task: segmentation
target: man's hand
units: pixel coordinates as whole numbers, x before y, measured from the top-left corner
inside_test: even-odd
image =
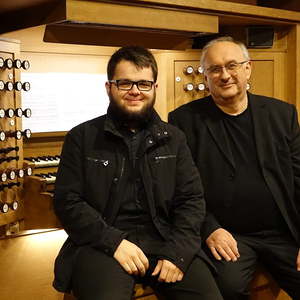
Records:
[[[158,281],[163,282],[169,283],[172,282],[181,281],[183,277],[183,272],[175,265],[171,262],[167,260],[158,260],[157,264],[151,276],[155,276],[159,274],[159,276]]]
[[[209,234],[211,235],[207,238],[206,243],[213,255],[217,260],[221,260],[223,258],[227,261],[236,261],[240,256],[238,249],[236,240],[233,237],[229,232],[224,229],[220,228]]]
[[[125,239],[123,239],[121,243],[119,245],[114,254],[114,257],[128,274],[130,274],[144,276],[149,266],[149,263],[147,258],[141,249],[133,243]]]
[[[299,248],[296,262],[297,270],[298,271],[300,271],[300,250]]]

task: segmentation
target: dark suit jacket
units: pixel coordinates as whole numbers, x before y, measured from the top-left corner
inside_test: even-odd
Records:
[[[263,177],[273,196],[295,240],[300,245],[299,205],[300,201],[300,134],[296,110],[293,105],[271,98],[255,95],[249,93],[248,97],[252,115],[257,153]],[[222,227],[222,220],[225,207],[229,207],[232,201],[235,172],[235,166],[231,151],[225,137],[220,115],[212,97],[208,97],[185,104],[169,114],[169,121],[177,126],[185,132],[194,160],[201,173],[204,187],[208,213],[204,223],[202,236],[205,240],[215,229]]]

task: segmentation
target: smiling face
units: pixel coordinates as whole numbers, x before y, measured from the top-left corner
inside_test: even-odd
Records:
[[[140,91],[135,84],[130,90],[119,90],[116,84],[107,82],[106,85],[106,89],[110,100],[110,104],[116,109],[128,120],[139,120],[150,111],[152,111],[155,102],[155,98],[157,85],[158,84],[154,83],[150,91]],[[139,81],[141,80],[154,81],[153,74],[151,67],[140,68],[131,62],[126,60],[121,60],[117,65],[114,73],[113,80],[118,80],[123,79],[131,81]]]
[[[207,49],[204,62],[204,80],[215,102],[222,105],[226,105],[226,103],[233,103],[246,97],[247,85],[247,81],[249,80],[251,73],[251,64],[248,60],[245,64],[240,64],[236,70],[228,70],[223,67],[230,63],[239,63],[247,60],[244,55],[242,49],[237,44],[226,41],[218,42]],[[213,73],[209,72],[209,69],[215,66],[219,66],[224,68],[218,73]]]

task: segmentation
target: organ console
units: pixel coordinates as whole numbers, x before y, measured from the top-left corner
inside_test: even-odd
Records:
[[[53,199],[54,186],[56,177],[56,173],[60,160],[60,155],[39,155],[37,156],[24,157],[24,161],[29,169],[30,167],[32,171],[32,176],[26,176],[24,179],[24,185],[26,188],[24,189],[25,213],[25,223],[26,229],[49,228],[59,227],[61,226],[54,212],[52,203]]]

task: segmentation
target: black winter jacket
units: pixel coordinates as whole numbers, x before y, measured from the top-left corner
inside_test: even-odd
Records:
[[[67,134],[62,152],[61,160],[57,175],[54,199],[54,208],[56,213],[69,237],[63,246],[56,260],[54,287],[58,290],[64,292],[70,290],[70,280],[72,272],[72,265],[76,257],[76,253],[80,246],[89,245],[112,256],[124,236],[124,232],[113,226],[121,201],[120,187],[124,184],[122,176],[124,172],[125,160],[128,156],[127,149],[117,129],[108,117],[105,115],[78,125]],[[154,120],[147,128],[147,133],[138,153],[140,165],[140,171],[144,185],[152,221],[165,242],[161,250],[161,255],[170,258],[184,273],[196,254],[205,257],[200,248],[200,228],[205,215],[205,205],[200,177],[193,161],[183,133],[175,127],[162,121],[156,114]]]

